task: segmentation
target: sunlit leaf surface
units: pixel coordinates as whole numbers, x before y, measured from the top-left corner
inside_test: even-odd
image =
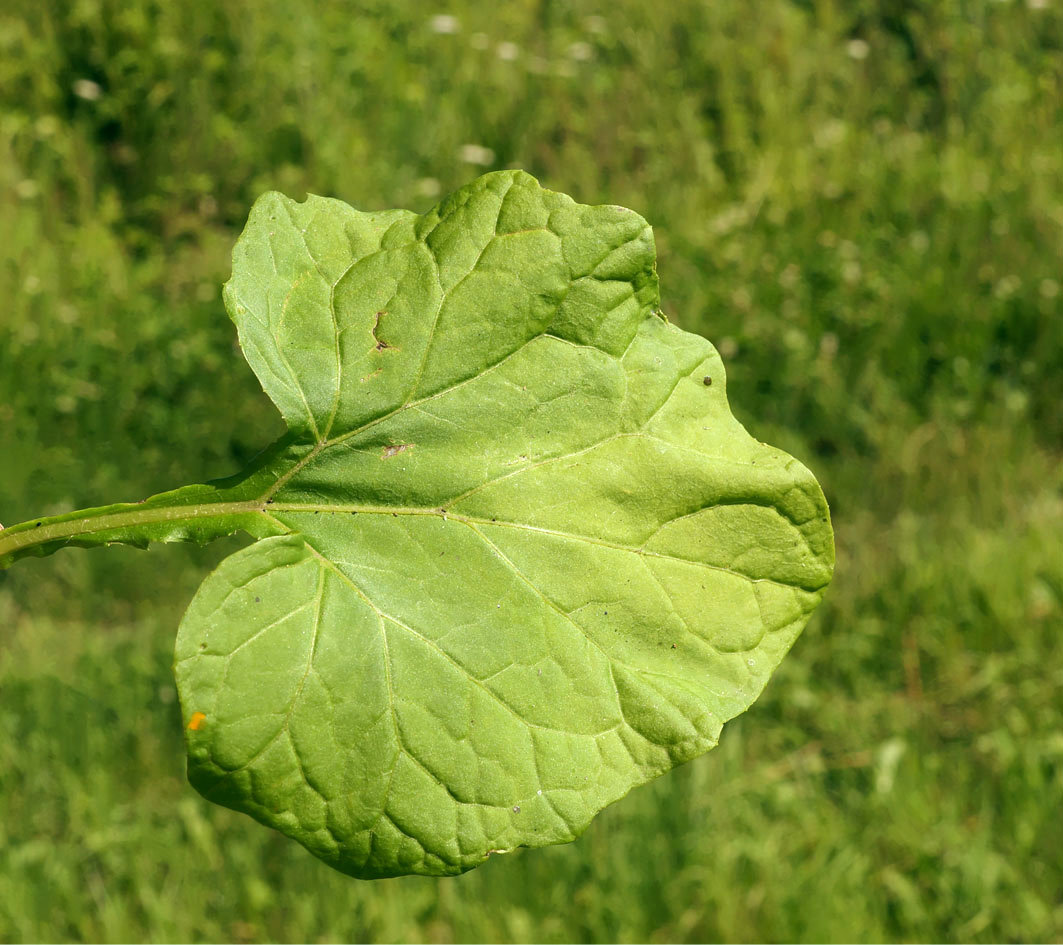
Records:
[[[361,213],[336,200],[267,194],[257,202],[238,245],[225,295],[245,356],[290,429],[244,476],[97,511],[92,529],[54,518],[22,553],[45,553],[62,545],[209,538],[243,529],[260,540],[227,559],[201,586],[178,632],[176,670],[186,726],[190,779],[203,794],[289,834],[336,868],[360,876],[458,873],[496,853],[572,840],[607,803],[715,745],[723,723],[751,705],[819,602],[833,567],[832,533],[822,492],[801,463],[749,436],[728,411],[723,364],[709,342],[669,325],[660,314],[652,232],[643,218],[625,208],[581,206],[517,171],[483,176],[422,217],[405,211]]]

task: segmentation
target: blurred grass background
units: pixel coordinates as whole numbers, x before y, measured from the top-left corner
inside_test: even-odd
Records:
[[[504,4],[247,0],[7,0],[0,22],[0,522],[126,499],[234,472],[281,428],[238,353],[219,298],[232,243],[255,196],[267,188],[338,196],[361,208],[421,209],[484,170],[517,165],[581,201],[619,203],[640,211],[656,228],[665,309],[676,323],[712,338],[726,358],[733,409],[757,436],[794,452],[819,475],[832,506],[838,539],[838,574],[827,600],[756,707],[726,728],[719,748],[606,811],[577,844],[498,858],[458,880],[349,881],[245,817],[210,806],[187,786],[170,660],[176,620],[208,567],[236,546],[68,553],[16,566],[0,586],[0,940],[375,940],[382,941],[1063,940],[1063,127],[1063,3],[1038,0],[738,0],[518,0]]]

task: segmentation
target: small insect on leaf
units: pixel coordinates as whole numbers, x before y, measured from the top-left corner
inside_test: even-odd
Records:
[[[191,731],[197,731],[202,727],[203,723],[206,719],[206,715],[202,712],[197,711],[192,715],[187,727]]]

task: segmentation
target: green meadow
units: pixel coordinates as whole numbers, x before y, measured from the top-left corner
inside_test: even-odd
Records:
[[[233,242],[255,197],[266,189],[337,196],[362,209],[405,207],[419,211],[486,170],[518,166],[582,202],[631,206],[655,225],[664,310],[676,324],[711,338],[727,363],[732,409],[757,437],[789,450],[817,473],[832,507],[839,553],[828,597],[757,704],[725,729],[718,748],[607,809],[576,844],[497,857],[462,878],[352,881],[246,817],[208,804],[187,785],[171,658],[177,620],[207,570],[241,543],[63,552],[0,574],[0,941],[1060,941],[1063,937],[1063,5],[1056,0],[694,0],[521,0],[500,4],[406,0],[193,3],[187,0],[9,0],[0,21],[0,523],[129,499],[235,472],[283,427],[239,353],[219,296]]]

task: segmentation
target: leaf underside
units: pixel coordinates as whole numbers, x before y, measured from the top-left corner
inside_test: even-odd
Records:
[[[180,625],[175,667],[186,727],[190,781],[206,796],[285,832],[336,868],[359,877],[460,873],[499,852],[572,840],[603,807],[638,785],[715,746],[723,723],[751,705],[820,600],[833,568],[832,536],[823,492],[800,462],[751,438],[728,411],[723,365],[712,345],[661,318],[651,229],[640,216],[623,208],[582,206],[517,171],[482,176],[422,217],[405,211],[361,213],[336,200],[265,195],[256,204],[237,246],[225,300],[247,359],[291,431],[240,478],[148,499],[152,523],[103,535],[108,540],[203,537],[242,528],[260,538],[206,578]],[[198,519],[166,517],[194,506]]]

